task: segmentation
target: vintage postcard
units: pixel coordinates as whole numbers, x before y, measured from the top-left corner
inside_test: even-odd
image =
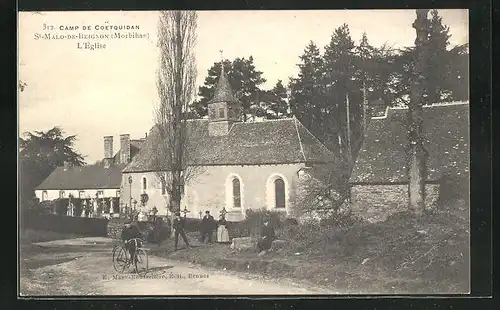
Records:
[[[245,295],[468,294],[470,290],[469,232],[469,58],[468,9],[423,10],[194,11],[97,11],[19,12],[18,30],[19,224],[19,296],[158,295]]]

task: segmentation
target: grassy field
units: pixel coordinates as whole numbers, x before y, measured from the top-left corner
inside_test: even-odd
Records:
[[[263,256],[257,256],[254,250],[235,252],[226,245],[217,244],[196,246],[189,250],[184,249],[174,252],[171,240],[164,242],[161,247],[153,249],[153,253],[170,258],[225,269],[264,274],[276,278],[280,277],[306,279],[320,285],[331,286],[354,293],[387,294],[400,294],[419,293],[423,294],[464,293],[469,292],[469,232],[468,211],[455,209],[454,212],[443,210],[418,217],[407,213],[398,213],[379,223],[359,223],[343,233],[329,233],[329,229],[309,227],[299,227],[292,233],[278,237],[289,241]],[[189,239],[198,237],[194,233]]]

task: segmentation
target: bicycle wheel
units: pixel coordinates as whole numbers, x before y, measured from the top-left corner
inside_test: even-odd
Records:
[[[136,273],[143,276],[144,275],[148,272],[148,258],[147,253],[144,249],[138,248],[135,255],[136,257],[134,264]]]
[[[129,255],[127,250],[121,246],[116,246],[113,250],[113,266],[116,272],[123,273],[126,268],[129,264]]]

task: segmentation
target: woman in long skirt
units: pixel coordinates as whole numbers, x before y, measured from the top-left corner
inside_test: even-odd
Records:
[[[229,236],[227,226],[227,221],[226,221],[224,216],[221,215],[220,218],[219,222],[218,220],[217,237],[217,242],[220,243],[228,243],[229,241]]]

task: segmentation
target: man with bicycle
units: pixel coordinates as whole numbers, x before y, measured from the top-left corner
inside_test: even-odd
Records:
[[[139,230],[136,223],[130,222],[125,223],[125,227],[122,231],[121,236],[122,241],[125,243],[125,248],[127,249],[131,256],[130,257],[134,259],[135,259],[135,254],[136,248],[141,246],[140,241],[137,242],[137,244],[134,242],[127,242],[135,238],[137,238],[142,239],[142,235]]]

